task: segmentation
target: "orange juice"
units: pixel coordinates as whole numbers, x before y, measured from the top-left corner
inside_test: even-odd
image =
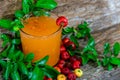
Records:
[[[31,17],[25,20],[24,23],[24,28],[21,29],[20,33],[22,45],[23,51],[26,55],[27,54],[31,52],[35,54],[35,56],[33,60],[33,62],[39,60],[47,55],[49,55],[49,59],[47,63],[48,65],[52,66],[56,64],[59,59],[60,50],[61,38],[61,31],[62,31],[61,27],[56,25],[56,19],[52,17],[42,16],[38,17]]]

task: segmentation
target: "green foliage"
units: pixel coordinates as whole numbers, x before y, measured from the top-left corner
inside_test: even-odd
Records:
[[[12,25],[11,26],[12,21],[10,20],[4,19],[0,19],[0,27],[7,29],[11,29]]]
[[[44,76],[47,76],[52,78],[56,78],[56,77],[59,73],[54,68],[47,65],[46,64],[47,60],[48,61],[49,56],[47,56],[42,59],[37,61],[38,62],[32,63],[33,57],[34,59],[34,54],[32,53],[27,54],[29,55],[24,55],[24,54],[20,49],[20,45],[21,45],[19,29],[24,27],[23,24],[23,20],[31,16],[32,15],[37,16],[41,16],[45,15],[46,16],[50,16],[49,10],[50,10],[54,9],[57,5],[57,3],[53,0],[46,0],[48,1],[42,0],[37,0],[36,2],[33,0],[22,0],[22,10],[19,10],[15,11],[15,16],[16,18],[14,20],[0,19],[0,27],[1,27],[8,30],[12,32],[12,35],[5,34],[1,34],[0,37],[3,41],[2,46],[4,49],[4,50],[0,52],[0,64],[3,70],[3,79],[6,80],[10,79],[15,80],[43,80]]]
[[[36,4],[34,5],[37,7],[45,9],[50,10],[54,9],[57,5],[57,3],[53,0],[37,0]]]
[[[23,20],[31,16],[31,15],[34,16],[41,16],[45,15],[46,16],[50,16],[50,15],[49,11],[55,8],[57,5],[56,1],[52,0],[46,0],[48,1],[44,0],[38,0],[36,1],[32,0],[22,0],[22,9],[20,10],[16,10],[14,14],[16,18],[14,21],[9,20],[5,19],[0,19],[0,27],[5,28],[3,29],[7,29],[13,32],[17,32],[16,33],[20,30],[19,29],[24,27],[23,24]]]
[[[120,58],[118,58],[118,56],[120,52],[120,43],[116,42],[113,46],[112,48],[111,48],[109,43],[106,42],[103,47],[104,49],[103,48],[103,52],[102,54],[98,54],[98,53],[95,47],[95,41],[93,37],[91,36],[89,26],[88,28],[89,24],[88,23],[84,21],[83,23],[79,24],[76,28],[70,27],[68,27],[62,30],[62,34],[65,36],[71,37],[70,38],[70,40],[74,42],[76,44],[77,48],[78,51],[79,47],[79,42],[77,41],[84,39],[82,40],[86,40],[87,42],[87,43],[81,51],[79,49],[79,52],[75,50],[73,51],[72,49],[68,48],[67,50],[71,56],[76,55],[77,55],[82,58],[82,64],[84,65],[91,61],[95,63],[99,66],[102,66],[108,69],[108,70],[112,70],[115,66],[119,66],[120,64]]]

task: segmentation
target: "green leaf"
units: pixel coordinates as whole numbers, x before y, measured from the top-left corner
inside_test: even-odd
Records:
[[[97,65],[100,66],[101,66],[101,62],[98,58],[97,60]]]
[[[23,11],[19,10],[16,10],[15,13],[15,17],[19,18],[18,19],[23,17],[24,15]]]
[[[110,63],[115,65],[119,65],[120,63],[120,59],[115,57],[111,57],[110,59]]]
[[[2,45],[3,48],[5,48],[8,44],[10,42],[10,38],[5,34],[0,34],[0,39],[2,39],[3,40]]]
[[[19,75],[18,71],[14,70],[16,71],[11,72],[11,76],[12,80],[21,80],[20,77],[20,73]]]
[[[7,63],[3,60],[0,59],[0,64],[2,68],[6,68]]]
[[[20,39],[12,39],[12,44],[19,45],[21,43]]]
[[[67,50],[71,56],[75,55],[75,52],[70,50]]]
[[[28,62],[26,65],[27,68],[32,68],[33,66],[32,67],[32,62]]]
[[[35,11],[32,13],[36,16],[50,16],[50,13],[47,11],[41,9],[40,11]]]
[[[46,64],[49,58],[49,56],[46,56],[40,60],[36,62],[36,65],[41,66]]]
[[[107,58],[105,58],[102,60],[103,66],[107,66],[109,64],[110,60],[110,59],[106,57]]]
[[[90,54],[88,53],[87,55],[89,59],[92,59],[90,60],[96,61],[97,60],[97,56],[96,56],[92,54]]]
[[[34,54],[32,53],[28,53],[30,54],[27,54],[24,60],[26,62],[31,62],[33,60],[34,56]]]
[[[91,37],[88,42],[88,45],[91,47],[95,47],[95,41],[93,37]]]
[[[19,67],[20,68],[18,68],[21,73],[27,75],[28,73],[28,71],[26,65],[22,62],[17,62]]]
[[[53,0],[37,0],[36,5],[36,7],[39,7],[45,9],[50,10],[54,9],[57,5],[57,3]]]
[[[89,25],[85,20],[84,22],[78,25],[79,30],[80,29],[84,29],[87,28],[88,24]]]
[[[9,40],[10,38],[5,34],[0,34],[0,39],[5,40]]]
[[[113,67],[110,63],[108,66],[108,69],[109,71],[113,69]]]
[[[45,65],[45,67],[41,68],[43,70],[44,74],[50,78],[56,78],[58,74],[60,74],[57,70],[52,67],[48,65]]]
[[[84,65],[88,63],[89,59],[86,55],[82,55],[81,59],[82,57],[82,64]]]
[[[4,42],[3,40],[2,47],[3,48],[5,48],[9,42],[10,41],[6,40]]]
[[[79,31],[78,33],[77,31],[76,36],[78,39],[82,37],[82,35]]]
[[[14,53],[16,48],[15,45],[11,45],[9,52],[9,54]]]
[[[22,0],[22,9],[24,13],[24,14],[28,14],[30,11],[29,12],[30,7],[28,3],[28,0]]]
[[[120,44],[117,42],[116,42],[113,47],[113,52],[114,56],[118,56],[118,55],[120,52]]]
[[[12,66],[11,62],[7,62],[5,71],[3,75],[4,80],[8,80],[11,72],[12,67],[11,64]]]
[[[104,50],[103,54],[105,55],[109,53],[110,51],[110,44],[109,43],[105,43],[104,46]]]
[[[12,80],[21,80],[20,77],[20,73],[19,75],[18,69],[19,67],[17,63],[13,63],[13,65],[14,69],[12,69],[11,76]]]
[[[4,28],[5,29],[11,29],[12,25],[11,27],[11,22],[13,21],[5,19],[0,19],[0,27]]]
[[[9,49],[10,49],[10,45],[8,45],[7,48],[0,53],[0,56],[5,57],[7,57]]]
[[[29,80],[43,80],[44,78],[44,74],[42,70],[37,66],[36,65],[32,73],[32,78]]]
[[[74,35],[70,35],[70,40],[74,42],[77,47],[79,46],[78,40],[76,39]]]
[[[63,29],[66,33],[72,33],[73,32],[73,28],[71,27],[67,27]]]
[[[16,60],[18,61],[22,61],[24,58],[24,56],[23,51],[22,53],[19,49],[14,55]]]

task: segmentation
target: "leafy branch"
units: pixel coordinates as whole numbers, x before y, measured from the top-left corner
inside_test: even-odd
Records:
[[[95,47],[95,41],[90,32],[90,29],[88,28],[89,24],[88,23],[84,21],[84,22],[80,24],[75,28],[71,27],[66,27],[68,28],[63,29],[63,35],[66,36],[70,37],[71,41],[72,41],[76,44],[77,48],[77,49],[73,51],[71,48],[68,48],[68,50],[70,54],[70,55],[74,56],[72,55],[77,55],[82,58],[82,62],[84,66],[86,64],[90,61],[93,61],[95,63],[99,66],[102,66],[108,69],[109,70],[111,70],[113,67],[118,66],[119,68],[120,64],[120,58],[118,56],[120,52],[120,43],[116,42],[113,46],[111,50],[110,45],[109,43],[105,43],[104,46],[104,50],[102,54],[98,54],[97,49]],[[82,39],[88,43],[83,47],[85,48],[79,49],[79,42],[77,42],[81,40]]]
[[[24,19],[31,17],[32,15],[35,16],[40,16],[44,15],[48,16],[50,15],[49,11],[53,9],[57,6],[57,3],[53,0],[46,0],[48,1],[42,0],[36,0],[38,1],[32,0],[22,0],[22,9],[15,12],[15,18],[14,20],[4,19],[0,19],[0,27],[1,27],[10,31],[13,34],[5,34],[5,33],[0,35],[0,39],[4,40],[3,41],[2,45],[3,51],[0,52],[0,65],[2,68],[2,75],[4,80],[38,80],[43,80],[44,76],[46,76],[50,78],[56,78],[59,73],[58,71],[57,71],[52,67],[46,64],[46,63],[48,60],[49,56],[46,56],[42,59],[36,62],[32,63],[33,57],[34,59],[34,55],[33,53],[29,53],[29,54],[25,56],[23,52],[21,50],[21,45],[19,29],[24,27],[23,24]]]

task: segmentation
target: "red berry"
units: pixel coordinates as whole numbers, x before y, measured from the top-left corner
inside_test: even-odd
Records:
[[[60,59],[58,63],[61,64],[65,64],[65,61],[61,59],[61,61]]]
[[[69,38],[63,38],[62,41],[65,46],[70,40]]]
[[[65,67],[66,67],[70,69],[72,68],[72,66],[71,62],[66,62]]]
[[[60,60],[57,65],[61,70],[64,66],[65,64],[65,61],[64,60]]]
[[[58,17],[58,19],[56,20],[56,24],[59,26],[67,27],[66,26],[68,25],[68,21],[66,17],[62,16]]]
[[[60,52],[66,51],[66,49],[64,45],[63,44],[60,48]]]
[[[66,60],[70,58],[70,56],[68,52],[67,51],[63,51],[65,52],[62,52],[60,56],[61,56],[61,59]]]
[[[47,76],[44,76],[44,80],[47,80]]]
[[[65,74],[66,76],[69,72],[70,74],[70,72],[69,68],[65,68],[67,67],[61,69],[61,73]]]
[[[77,60],[77,57],[76,56],[72,56],[71,58],[70,56],[70,62],[72,63]]]
[[[79,58],[78,60],[82,66],[82,58]]]
[[[68,80],[76,80],[76,75],[75,74],[71,72],[71,73],[68,74]]]
[[[54,80],[52,78],[48,78],[47,80]]]
[[[74,51],[76,49],[76,45],[71,41],[69,41],[66,45],[67,47],[71,46]]]
[[[80,61],[77,60],[73,62],[72,67],[73,69],[80,68],[80,64],[81,65]]]
[[[61,64],[56,65],[61,69],[64,67],[64,66],[65,65]]]

